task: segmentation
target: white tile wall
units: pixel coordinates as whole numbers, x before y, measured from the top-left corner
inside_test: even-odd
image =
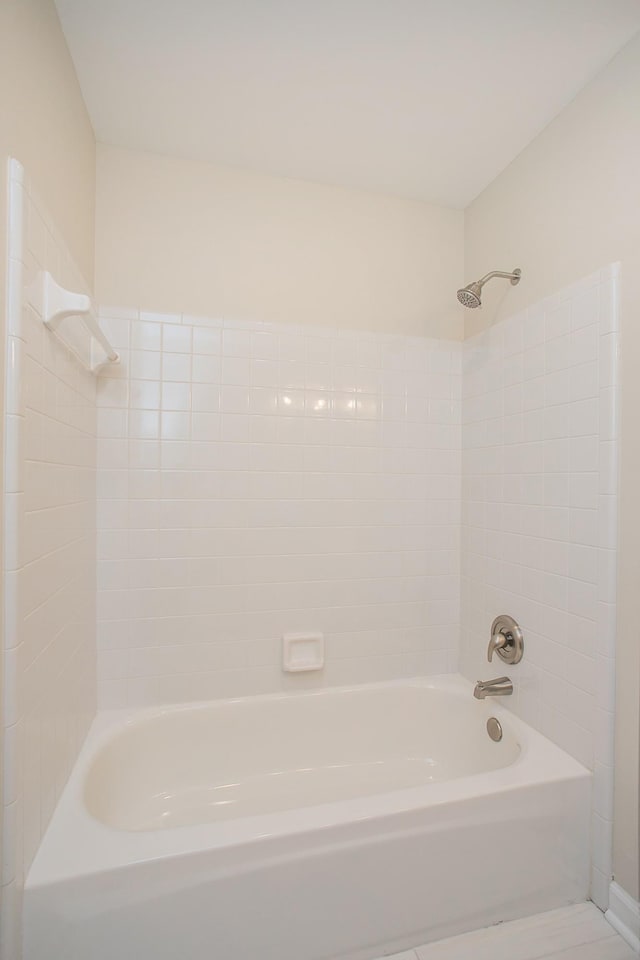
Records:
[[[196,699],[333,683],[357,682],[458,669],[474,680],[501,670],[485,662],[490,622],[504,611],[520,620],[526,635],[526,659],[514,670],[513,710],[594,770],[594,899],[605,907],[610,869],[617,462],[617,267],[601,271],[464,344],[321,330],[104,308],[101,315],[124,362],[99,384],[98,571],[98,637],[100,698],[105,707]],[[280,637],[288,631],[323,631],[327,639],[327,662],[323,673],[289,677],[280,670]],[[463,596],[462,646],[457,657],[459,581]],[[462,570],[458,536],[462,508]]]
[[[47,269],[62,283],[81,290],[85,286],[18,163],[11,161],[9,172],[9,243],[4,462],[4,574],[3,729],[4,742],[2,903],[0,953],[4,960],[19,958],[21,892],[23,880],[71,768],[95,710],[95,477],[96,431],[95,381],[44,327],[29,299],[38,270]]]
[[[463,414],[462,621],[460,669],[470,679],[508,673],[514,679],[515,693],[508,706],[595,772],[593,896],[600,906],[606,906],[611,851],[616,555],[617,434],[616,369],[618,346],[618,270],[616,265],[595,274],[524,312],[465,342],[463,357]],[[485,658],[491,622],[498,613],[509,613],[519,621],[525,634],[525,656],[520,666],[505,668],[497,656],[490,667]]]
[[[123,360],[98,386],[98,643],[100,699],[104,706],[188,700],[448,671],[456,667],[459,615],[460,418],[460,344],[416,338],[347,334],[329,330],[145,313],[103,307],[102,320]],[[280,639],[286,631],[323,631],[327,643],[323,673],[288,676],[281,671]]]

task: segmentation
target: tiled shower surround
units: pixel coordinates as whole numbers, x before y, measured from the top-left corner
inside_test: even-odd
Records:
[[[593,868],[592,899],[606,907],[611,867],[613,727],[617,512],[617,437],[618,269],[614,266],[597,273],[526,311],[465,342],[463,364],[463,416],[462,627],[459,668],[469,679],[509,673],[516,689],[507,706],[594,771]],[[501,611],[517,618],[526,636],[523,663],[508,668],[496,656],[491,667],[485,659],[491,621]]]
[[[460,446],[460,344],[424,339],[177,316],[104,309],[101,320],[122,355],[122,365],[99,381],[98,510],[98,640],[100,701],[109,706],[240,695],[317,685],[372,681],[455,669],[459,628]],[[326,638],[326,665],[322,674],[285,675],[280,666],[283,633],[321,630]]]
[[[593,863],[592,894],[599,906],[607,907],[611,847],[617,496],[617,270],[606,268],[462,344],[432,340],[103,309],[103,322],[123,356],[123,364],[98,386],[98,635],[100,700],[106,706],[200,699],[460,670],[471,680],[509,673],[516,689],[507,705],[594,771]],[[281,635],[294,631],[323,631],[328,657],[323,672],[289,676],[281,670]],[[515,667],[485,660],[491,622],[499,612],[514,615],[525,631],[525,660]]]
[[[61,282],[81,291],[85,286],[60,237],[19,164],[12,160],[9,169],[9,261],[5,380],[3,552],[4,602],[3,722],[4,726],[2,902],[0,921],[0,954],[9,958],[20,956],[20,906],[23,882],[95,712],[95,488],[96,432],[95,380],[44,327],[37,305],[37,279],[41,270],[51,270]]]

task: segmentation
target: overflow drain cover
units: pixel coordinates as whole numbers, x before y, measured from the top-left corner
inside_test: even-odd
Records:
[[[493,741],[498,742],[502,739],[503,733],[500,722],[494,717],[490,717],[487,721],[486,725],[488,734]]]

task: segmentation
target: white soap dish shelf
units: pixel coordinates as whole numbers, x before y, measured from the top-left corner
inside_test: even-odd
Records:
[[[322,670],[324,663],[324,638],[322,633],[310,632],[308,633],[292,633],[283,635],[283,671],[292,673]]]

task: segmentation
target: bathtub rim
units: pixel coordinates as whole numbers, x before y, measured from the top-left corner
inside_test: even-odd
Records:
[[[296,837],[356,825],[361,828],[404,814],[547,783],[592,777],[592,772],[501,704],[483,701],[483,707],[512,729],[520,745],[520,753],[509,766],[443,781],[333,802],[217,822],[145,831],[129,831],[107,826],[90,814],[84,803],[84,780],[99,750],[129,725],[171,713],[251,700],[268,701],[381,689],[414,687],[439,690],[456,697],[472,697],[473,685],[459,674],[444,674],[436,676],[222,699],[102,711],[96,715],[26,878],[25,889],[33,889],[72,879],[115,871],[136,864],[254,845],[268,841]]]

